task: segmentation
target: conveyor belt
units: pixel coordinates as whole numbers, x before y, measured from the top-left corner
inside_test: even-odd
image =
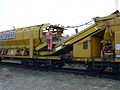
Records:
[[[63,42],[58,43],[55,47],[56,48],[52,48],[54,49],[50,52],[52,53],[45,53],[41,55],[51,55],[49,54],[60,55],[65,54],[71,51],[73,47],[73,44],[91,35],[102,30],[97,24],[93,24],[93,25],[80,32],[77,34],[76,34],[67,40]]]
[[[62,54],[60,53],[64,54],[72,50],[73,46],[73,44],[91,35],[97,32],[101,31],[100,27],[97,26],[99,25],[94,24],[93,25],[80,32],[77,34],[76,34],[64,42],[59,43],[61,44],[56,45],[56,47],[54,49],[54,54],[60,54],[58,53]]]

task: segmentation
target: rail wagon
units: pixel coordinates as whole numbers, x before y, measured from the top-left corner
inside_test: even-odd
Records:
[[[69,38],[65,40],[62,39],[62,34],[65,29],[64,27],[59,25],[55,25],[45,24],[27,27],[11,30],[5,31],[0,33],[0,53],[1,61],[5,63],[6,60],[10,62],[10,61],[14,62],[19,61],[23,64],[38,65],[43,66],[62,67],[66,67],[66,66],[71,68],[75,67],[79,68],[83,66],[88,70],[97,70],[104,71],[109,70],[117,72],[119,72],[120,66],[120,15],[119,11],[117,11],[108,16],[102,17],[97,17],[93,18],[93,19],[95,23],[87,28]],[[52,27],[52,33],[57,32],[57,34],[53,36],[53,47],[51,51],[47,51],[47,45],[46,38],[45,40],[47,30],[50,29],[50,31]]]

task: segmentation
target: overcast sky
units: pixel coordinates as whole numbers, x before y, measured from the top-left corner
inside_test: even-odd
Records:
[[[0,0],[0,31],[6,30],[8,29],[12,29],[12,25],[13,26],[17,27],[15,28],[27,26],[36,25],[44,23],[61,24],[64,26],[71,25],[78,25],[86,22],[90,20],[94,17],[99,16],[105,16],[110,14],[114,12],[115,10],[115,1],[117,0]],[[120,4],[120,1],[118,0],[119,2]],[[119,10],[119,7],[118,8]]]

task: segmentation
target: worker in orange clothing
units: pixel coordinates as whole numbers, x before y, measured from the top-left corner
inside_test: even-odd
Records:
[[[57,31],[56,33],[52,33],[50,30],[52,29],[48,29],[48,32],[46,34],[46,38],[48,46],[48,50],[52,50],[52,34],[57,34]]]

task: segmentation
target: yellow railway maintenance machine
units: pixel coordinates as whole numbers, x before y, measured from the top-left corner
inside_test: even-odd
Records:
[[[80,68],[79,66],[85,66],[87,70],[113,71],[118,72],[120,68],[120,14],[118,10],[110,15],[105,17],[98,17],[94,18],[94,24],[82,31],[78,33],[66,40],[61,40],[63,31],[64,31],[64,27],[56,25],[45,24],[41,25],[34,26],[22,28],[20,28],[3,32],[0,33],[0,53],[1,61],[5,61],[6,59],[9,61],[14,61],[12,62],[20,61],[24,64],[36,65],[45,66],[51,66],[58,67],[67,66],[71,68],[75,67]],[[53,49],[50,51],[47,50],[47,44],[45,38],[45,34],[49,28],[52,28],[52,32],[57,32],[57,34],[53,36]]]

